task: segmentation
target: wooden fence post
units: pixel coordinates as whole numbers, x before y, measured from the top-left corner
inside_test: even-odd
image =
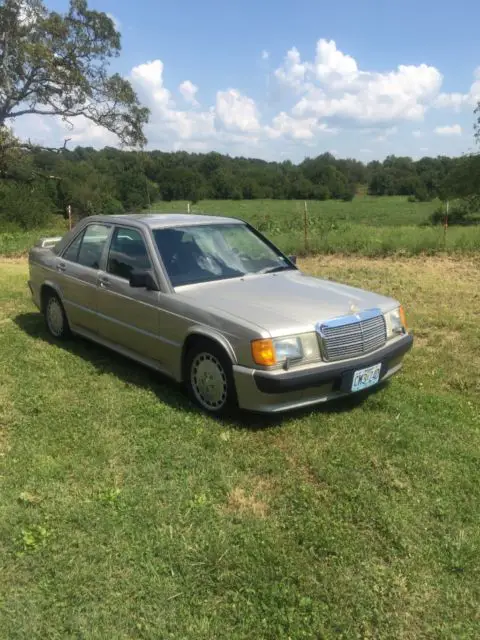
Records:
[[[305,252],[308,252],[309,247],[308,238],[308,214],[307,201],[304,201],[304,246]]]
[[[447,233],[448,225],[449,205],[449,201],[447,199],[446,206],[446,210],[444,222],[444,249],[446,246]]]

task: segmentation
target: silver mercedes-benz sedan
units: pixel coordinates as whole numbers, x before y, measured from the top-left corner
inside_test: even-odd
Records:
[[[262,412],[278,412],[320,403],[375,386],[397,372],[412,343],[401,304],[390,298],[306,275],[297,268],[294,258],[286,256],[246,222],[232,218],[185,214],[142,214],[87,217],[62,238],[42,239],[29,254],[29,285],[34,301],[44,315],[48,331],[58,340],[75,333],[97,342],[165,374],[186,385],[192,398],[205,410],[218,415],[233,407]]]

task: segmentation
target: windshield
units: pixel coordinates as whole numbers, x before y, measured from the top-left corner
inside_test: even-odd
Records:
[[[207,282],[253,274],[266,273],[294,268],[282,254],[270,246],[245,224],[214,224],[158,229],[153,231],[154,238],[173,287],[202,282]]]

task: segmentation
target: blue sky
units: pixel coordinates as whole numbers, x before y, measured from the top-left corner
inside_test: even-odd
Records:
[[[390,155],[457,155],[473,149],[473,107],[480,98],[480,48],[479,44],[480,4],[472,0],[450,3],[427,0],[379,1],[266,0],[258,1],[182,0],[177,2],[90,0],[90,7],[112,14],[122,34],[122,54],[111,66],[130,78],[141,98],[153,111],[147,130],[149,148],[203,151],[215,150],[236,155],[298,161],[326,151],[367,161]],[[63,135],[62,124],[33,117],[17,123],[16,132],[42,142],[54,142]],[[76,122],[71,143],[100,146],[116,143],[110,135],[85,122]],[[53,0],[45,2],[51,8],[64,11],[68,2]]]

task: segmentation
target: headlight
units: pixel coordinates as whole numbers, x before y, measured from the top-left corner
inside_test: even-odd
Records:
[[[407,325],[406,320],[405,313],[402,306],[401,306],[385,314],[385,318],[387,333],[387,339],[389,339],[407,332]]]
[[[273,343],[277,362],[281,362],[290,359],[301,359],[303,356],[303,351],[301,341],[299,337],[292,337],[288,338],[273,339]]]
[[[320,358],[320,354],[318,342],[316,334],[314,332],[305,334],[272,339],[253,340],[251,344],[253,361],[257,364],[268,366],[284,363],[288,360],[298,362],[303,360],[308,361],[315,360]]]

